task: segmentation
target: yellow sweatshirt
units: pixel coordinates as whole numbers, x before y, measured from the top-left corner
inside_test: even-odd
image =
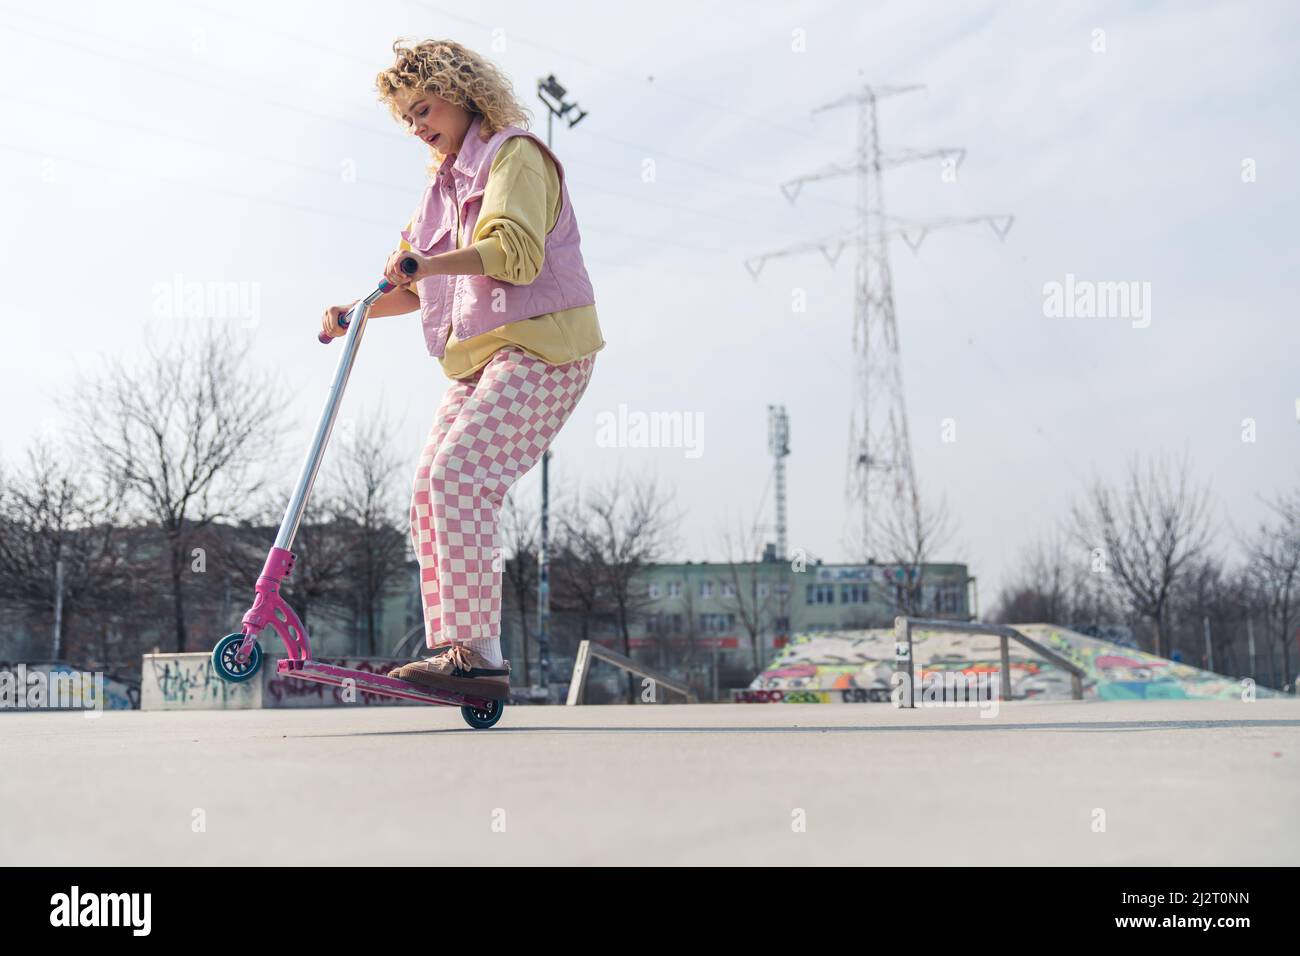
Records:
[[[484,192],[472,244],[479,253],[487,276],[518,285],[531,283],[542,270],[545,238],[558,219],[562,197],[558,173],[552,160],[527,136],[515,136],[506,140],[495,155]],[[522,348],[530,354],[552,365],[566,364],[599,351],[605,344],[593,304],[517,321],[463,341],[451,332],[440,364],[452,379],[467,377],[482,368],[498,350],[511,344]],[[457,222],[456,248],[462,248],[461,227]],[[403,239],[399,248],[410,252],[411,246]]]

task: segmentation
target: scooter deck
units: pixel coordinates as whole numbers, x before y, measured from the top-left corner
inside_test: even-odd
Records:
[[[485,708],[507,701],[494,701],[488,698],[463,695],[453,691],[436,689],[379,674],[354,670],[316,660],[279,659],[277,663],[277,674],[284,677],[344,687],[346,681],[352,681],[356,690],[386,696],[437,705]]]

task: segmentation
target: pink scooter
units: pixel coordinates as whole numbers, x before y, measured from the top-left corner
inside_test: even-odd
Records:
[[[255,601],[242,619],[242,630],[220,639],[212,653],[212,666],[225,681],[244,682],[257,675],[262,663],[262,652],[256,636],[267,626],[273,627],[284,643],[288,657],[277,662],[277,673],[282,677],[348,687],[354,690],[437,705],[460,706],[465,721],[476,730],[493,727],[502,715],[506,701],[475,697],[436,689],[379,674],[357,671],[312,659],[308,635],[299,618],[279,593],[280,584],[293,570],[295,556],[290,550],[330,435],[340,402],[363,334],[370,306],[394,286],[386,280],[339,319],[348,332],[317,430],[275,540],[255,587]],[[401,264],[402,271],[410,276],[418,268],[415,260],[407,258]],[[327,345],[332,339],[322,331],[319,340]]]

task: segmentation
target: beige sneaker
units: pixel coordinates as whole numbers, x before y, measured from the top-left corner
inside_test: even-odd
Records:
[[[509,699],[509,685],[510,663],[505,660],[500,668],[489,664],[485,658],[461,644],[454,644],[433,657],[406,665],[396,671],[393,676],[420,685],[495,700]]]
[[[440,653],[442,650],[454,646],[454,642],[444,642],[433,646],[428,650]],[[391,678],[396,678],[400,679],[400,671],[405,667],[410,665],[404,664],[388,671],[387,676]],[[411,663],[420,663],[418,661]]]

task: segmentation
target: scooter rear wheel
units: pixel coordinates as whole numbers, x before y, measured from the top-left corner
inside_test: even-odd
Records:
[[[217,674],[228,682],[235,683],[245,682],[255,676],[262,664],[262,652],[259,644],[255,640],[248,660],[242,663],[235,660],[239,647],[245,637],[242,633],[233,633],[219,640],[212,653],[212,665]]]
[[[500,700],[491,701],[486,708],[465,705],[461,707],[462,715],[468,725],[475,729],[489,729],[499,721],[503,713],[505,702]]]

